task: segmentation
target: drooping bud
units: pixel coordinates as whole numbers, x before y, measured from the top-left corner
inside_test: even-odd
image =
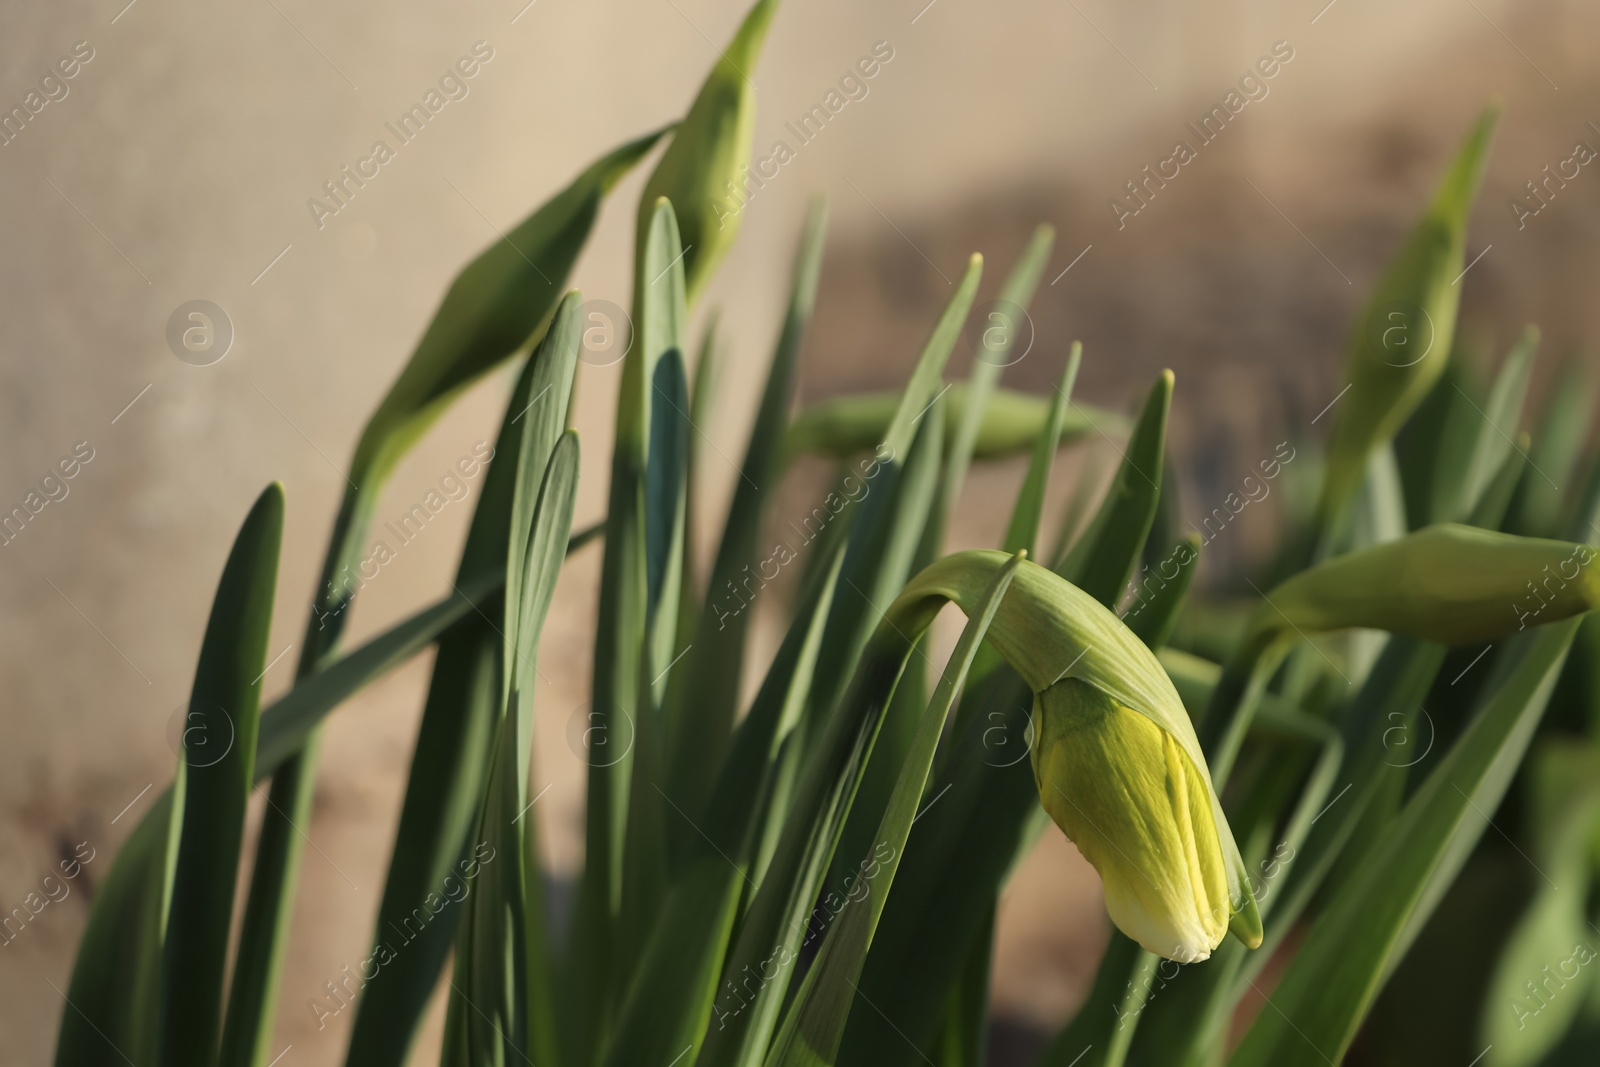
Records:
[[[1208,957],[1229,929],[1250,947],[1258,946],[1263,932],[1245,867],[1224,815],[1190,719],[1170,679],[1146,645],[1099,601],[1042,566],[1022,562],[985,636],[1035,692],[1034,771],[1042,805],[1101,874],[1110,916],[1122,931],[1151,951],[1186,963]],[[1010,558],[997,551],[956,552],[929,566],[910,583],[887,615],[909,633],[947,599],[972,612],[995,571]]]
[[[1225,858],[1209,795],[1210,783],[1175,738],[1149,718],[1123,706],[1091,684],[1068,677],[1035,696],[1033,766],[1042,805],[1100,874],[1108,913],[1119,928],[1146,949],[1184,964],[1206,959],[1226,934],[1231,913]]]

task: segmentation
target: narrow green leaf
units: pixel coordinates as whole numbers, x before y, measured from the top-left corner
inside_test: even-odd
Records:
[[[981,1067],[986,1061],[989,1038],[989,986],[993,963],[995,919],[991,916],[988,925],[979,931],[946,1009],[933,1058],[938,1067]]]
[[[1047,225],[1039,225],[1006,280],[997,299],[986,307],[986,321],[975,324],[978,330],[962,413],[950,438],[943,493],[947,509],[956,505],[983,423],[988,403],[1004,368],[1028,355],[1027,346],[1017,353],[1018,345],[1032,346],[1034,330],[1028,309],[1054,244],[1054,229]],[[1052,425],[1047,422],[1046,435],[1059,438],[1060,424],[1058,419]]]
[[[975,607],[918,726],[915,738],[878,824],[877,844],[866,852],[850,885],[840,915],[836,915],[767,1058],[770,1067],[808,1067],[812,1064],[833,1063],[858,986],[858,978],[897,871],[897,858],[904,851],[928,778],[940,734],[977,651],[1026,553],[1019,553],[997,571]],[[901,673],[913,647],[904,647]]]
[[[484,252],[457,277],[413,355],[362,433],[346,479],[348,484],[329,541],[313,611],[301,648],[297,677],[305,678],[326,664],[337,644],[356,585],[351,572],[359,565],[373,509],[386,478],[404,452],[469,384],[523,347],[546,320],[593,225],[605,194],[659,139],[659,132],[636,140],[601,158],[514,230]],[[296,827],[309,822],[319,737],[313,732],[304,743],[305,750],[277,768],[262,826],[235,967],[235,982],[257,991],[250,999],[250,1017],[230,1021],[242,1048],[261,1048],[275,1013],[276,977],[282,961],[303,840]]]
[[[1482,418],[1468,465],[1461,498],[1455,506],[1455,518],[1464,519],[1473,511],[1514,448],[1522,409],[1526,399],[1539,340],[1539,330],[1529,326],[1503,362],[1484,408],[1476,411]]]
[[[1084,458],[1083,466],[1062,509],[1049,558],[1051,569],[1059,571],[1078,535],[1103,480],[1108,460],[1101,451],[1089,451]]]
[[[510,418],[521,425],[519,432],[507,435],[506,445],[515,447],[514,472],[505,551],[495,563],[505,576],[506,602],[508,609],[504,652],[508,668],[504,685],[508,694],[521,677],[519,651],[526,643],[522,628],[524,610],[532,610],[542,620],[551,590],[547,588],[524,588],[525,580],[544,577],[543,570],[527,568],[530,551],[550,552],[549,545],[533,545],[532,539],[540,528],[535,521],[535,509],[544,502],[541,494],[554,451],[565,432],[582,334],[582,295],[574,290],[563,299],[545,336],[528,363],[527,402]],[[528,739],[519,735],[519,748]],[[564,550],[567,531],[561,533]]]
[[[491,592],[474,608],[461,599],[466,618],[441,635],[373,936],[374,951],[407,926],[413,931],[405,951],[377,970],[359,997],[346,1067],[390,1067],[404,1062],[456,935],[461,909],[447,908],[418,931],[415,916],[428,896],[460,880],[458,864],[469,856],[503,700],[504,636],[490,619],[504,614],[499,592]],[[564,419],[571,387],[566,319],[574,299],[571,293],[557,313],[557,323],[523,367],[507,405],[453,585],[458,591],[493,578],[498,588],[505,579],[513,529],[525,530],[526,519],[513,520],[513,507],[520,490],[519,470],[532,469],[523,460],[524,441],[540,441],[532,450],[547,454]],[[321,673],[304,684],[316,685]]]
[[[1044,431],[1036,442],[1022,486],[1018,494],[1001,548],[1009,553],[1024,550],[1035,553],[1046,491],[1063,424],[1070,409],[1071,398],[1081,361],[1082,344],[1074,341],[1052,402],[1051,412]],[[986,681],[995,671],[1003,668],[1001,657],[991,646],[983,645],[970,672],[970,682],[958,705],[953,730],[957,737],[978,704],[968,693],[987,693]]]
[[[1160,498],[1166,425],[1175,378],[1171,371],[1164,371],[1152,388],[1128,442],[1123,461],[1093,521],[1063,562],[1059,573],[1109,607],[1113,608],[1136,564],[1154,520]]]
[[[645,642],[635,708],[634,745],[623,878],[623,903],[618,942],[618,973],[630,974],[666,895],[669,864],[667,817],[658,783],[664,778],[666,738],[663,706],[667,676],[674,667],[675,627],[679,613],[687,480],[688,401],[681,354],[673,348],[658,361],[651,425],[652,441],[645,479],[647,580]]]
[[[819,199],[812,203],[794,264],[788,307],[779,333],[708,585],[703,611],[683,663],[668,682],[678,687],[667,702],[671,713],[665,788],[690,813],[702,809],[714,774],[724,758],[737,709],[748,631],[754,615],[745,608],[752,572],[759,578],[769,555],[757,549],[765,507],[781,474],[781,445],[791,403],[801,343],[814,306],[827,227],[826,203]],[[785,553],[773,552],[770,566],[780,565],[795,550],[785,542]],[[680,844],[687,839],[680,830],[673,834]]]
[[[251,790],[259,719],[260,679],[265,669],[284,517],[283,489],[274,482],[257,498],[236,539],[220,579],[202,645],[193,688],[186,711],[174,786],[170,839],[175,855],[161,971],[160,1062],[178,1067],[208,1067],[217,1063],[222,1026],[224,978],[247,804]]]
[[[930,411],[936,412],[946,390],[938,384],[978,287],[983,259],[974,253],[959,285],[934,327],[872,458],[860,464],[862,489],[860,513],[852,521],[842,583],[848,592],[834,601],[821,660],[834,666],[814,689],[806,717],[807,745],[819,734],[815,726],[832,710],[878,620],[879,604],[888,604],[908,577],[937,491],[938,468],[943,454],[945,419],[924,419]]]
[[[1466,220],[1481,178],[1498,109],[1491,106],[1478,120],[1409,240],[1383,276],[1352,331],[1347,346],[1346,375],[1349,393],[1337,407],[1318,513],[1318,526],[1326,528],[1357,488],[1372,450],[1389,442],[1438,379],[1451,352],[1461,288],[1454,284],[1464,265]]]
[[[1466,479],[1468,466],[1483,419],[1480,411],[1487,398],[1475,379],[1477,360],[1467,354],[1464,338],[1457,338],[1457,351],[1452,353],[1435,383],[1396,436],[1393,447],[1401,470],[1409,528],[1416,528],[1453,519]]]
[[[470,585],[391,628],[357,649],[332,661],[327,667],[305,679],[262,712],[255,762],[256,780],[268,778],[296,753],[328,713],[371,681],[404,662],[438,638],[445,630],[476,612],[501,586],[499,578]]]
[[[536,1057],[553,1063],[560,1047],[552,967],[538,886],[536,834],[518,824],[528,813],[526,773],[531,755],[531,724],[538,641],[565,553],[575,499],[579,455],[576,435],[570,430],[559,437],[540,478],[531,464],[540,459],[531,431],[525,439],[513,513],[527,517],[527,532],[513,531],[506,567],[518,577],[519,600],[506,602],[504,631],[515,638],[506,644],[506,672],[512,680],[495,743],[493,761],[478,822],[474,855],[488,870],[464,901],[450,1005],[452,1043],[445,1048],[444,1063],[461,1067],[483,1063],[516,1063]],[[493,863],[478,853],[489,848]],[[531,490],[538,476],[537,495]]]
[[[686,316],[683,255],[673,206],[663,199],[653,201],[636,277],[635,311],[636,340],[626,355],[619,391],[594,658],[591,715],[604,734],[631,732],[635,741],[615,763],[590,759],[588,769],[584,866],[574,938],[576,1008],[579,1012],[574,1058],[580,1063],[592,1060],[624,989],[614,972],[625,949],[617,930],[624,906],[625,865],[634,763],[643,744],[659,744],[651,709],[639,702],[649,696],[652,677],[646,642],[651,632],[649,550],[652,522],[647,503],[648,457],[658,365],[671,352],[681,353],[682,324]]]
[[[1523,432],[1517,439],[1516,448],[1508,450],[1492,480],[1485,486],[1474,508],[1465,518],[1466,524],[1496,530],[1503,527],[1517,490],[1528,479],[1530,470],[1527,450],[1530,443],[1529,435]]]
[[[1401,816],[1317,922],[1271,994],[1275,1011],[1260,1014],[1229,1063],[1234,1067],[1339,1061],[1385,979],[1407,948],[1487,826],[1483,812],[1496,810],[1537,726],[1577,628],[1576,618],[1542,627],[1520,643],[1518,661],[1458,741],[1412,797]]]
[[[660,139],[665,129],[628,142],[599,159],[529,217],[503,235],[463,269],[451,285],[413,355],[364,429],[349,474],[357,486],[381,483],[394,463],[468,385],[525,346],[556,307],[565,280],[588,238],[604,198],[616,184]]]
[[[758,908],[748,914],[738,944],[730,946],[732,907],[759,876],[756,855],[764,825],[762,806],[771,802],[782,751],[790,740],[814,677],[823,628],[838,579],[844,549],[841,542],[807,589],[750,710],[737,729],[695,841],[671,892],[662,922],[656,925],[615,1030],[608,1061],[621,1067],[644,1055],[677,1055],[706,1041],[697,1063],[742,1063],[740,1039],[756,1035],[742,1047],[765,1047],[764,1024],[782,998],[770,999],[767,987],[757,994],[758,1005],[747,1009],[743,997],[729,1001],[718,977],[726,957],[726,974],[741,975],[761,965],[779,933]],[[674,817],[687,823],[689,815],[669,796]],[[708,1032],[706,1023],[715,1011],[720,1025]]]
[[[97,889],[64,999],[54,1061],[55,1067],[112,1067],[116,1065],[157,1063],[157,1022],[160,1017],[161,972],[172,801],[171,790],[161,793],[121,847],[104,882]]]
[[[1103,1067],[1110,1063],[1121,1063],[1133,1038],[1157,970],[1153,957],[1119,931],[1113,930],[1089,994],[1074,1016],[1049,1044],[1039,1060],[1039,1067]]]
[[[831,542],[829,551],[843,551],[838,590],[821,632],[816,662],[829,665],[816,673],[794,712],[795,719],[778,757],[787,807],[773,806],[767,830],[773,839],[758,843],[756,866],[765,872],[750,904],[725,975],[738,978],[746,966],[764,969],[781,957],[790,973],[844,828],[860,767],[850,762],[866,760],[865,746],[850,757],[835,708],[841,683],[836,675],[854,667],[882,615],[873,597],[892,597],[902,586],[935,493],[943,447],[943,422],[924,419],[907,455],[861,468],[861,478],[873,490],[862,498],[847,541]],[[766,983],[755,995],[755,1005],[734,1014],[726,1029],[713,1031],[699,1065],[757,1067],[763,1060],[783,1002],[786,981]],[[851,765],[847,783],[840,766]],[[923,358],[942,358],[935,348]]]
[[[1561,366],[1538,419],[1529,461],[1534,472],[1520,488],[1510,532],[1531,536],[1555,536],[1559,534],[1564,513],[1564,488],[1575,477],[1577,464],[1587,442],[1600,388],[1600,381],[1584,360],[1573,358]]]
[[[1201,541],[1199,533],[1192,533],[1173,547],[1158,561],[1155,575],[1141,576],[1132,602],[1121,618],[1152,650],[1159,650],[1165,645],[1174,628],[1199,562]]]
[[[1050,412],[1043,431],[1037,440],[1022,487],[1018,495],[1002,546],[1003,550],[1013,552],[1021,550],[1035,552],[1047,485],[1054,459],[1071,406],[1071,400],[1082,357],[1082,344],[1075,341],[1071,347],[1060,382],[1051,401]]]
[[[1482,1035],[1492,1051],[1485,1061],[1491,1067],[1527,1067],[1544,1062],[1576,1021],[1594,984],[1594,938],[1588,915],[1588,902],[1593,880],[1592,850],[1600,820],[1600,760],[1592,743],[1551,739],[1535,752],[1527,767],[1532,799],[1528,828],[1533,862],[1540,874],[1532,902],[1514,927],[1494,971],[1480,1013]]]
[[[680,569],[682,588],[679,599],[679,616],[676,624],[677,642],[676,654],[692,643],[696,621],[704,608],[703,595],[706,585],[697,562],[697,546],[702,543],[701,529],[706,493],[705,464],[708,439],[698,432],[690,432],[686,458],[685,523]],[[711,426],[723,382],[726,345],[720,330],[721,308],[712,308],[707,316],[699,352],[692,372],[688,421],[691,428]],[[670,709],[673,703],[670,697],[665,701]]]

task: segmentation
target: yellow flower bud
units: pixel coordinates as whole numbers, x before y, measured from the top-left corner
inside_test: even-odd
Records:
[[[1035,695],[1033,765],[1041,802],[1056,823],[1097,870],[1103,883],[1107,911],[1118,927],[1147,950],[1186,964],[1207,958],[1227,933],[1231,912],[1225,857],[1211,804],[1209,782],[1174,737],[1148,717],[1127,708],[1091,684],[1069,677]]]
[[[1102,876],[1109,914],[1120,929],[1151,951],[1186,963],[1207,958],[1229,929],[1252,949],[1261,943],[1262,929],[1246,870],[1215,791],[1194,728],[1171,681],[1148,646],[1096,599],[1042,566],[1021,563],[985,637],[1035,692],[1033,766],[1042,805]],[[992,574],[1010,558],[1001,552],[967,550],[938,560],[913,579],[887,614],[897,633],[919,633],[945,600],[976,611]]]

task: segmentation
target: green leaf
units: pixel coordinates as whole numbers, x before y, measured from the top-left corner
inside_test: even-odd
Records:
[[[923,416],[937,411],[947,390],[939,386],[941,374],[958,337],[981,278],[982,258],[974,253],[963,278],[930,335],[871,460],[860,464],[860,514],[853,518],[841,583],[849,590],[834,602],[821,658],[832,667],[814,688],[805,721],[807,744],[818,734],[817,725],[838,700],[878,619],[879,605],[888,603],[908,577],[936,494],[938,469],[943,453],[945,420]]]
[[[1579,623],[1573,619],[1543,627],[1519,643],[1517,662],[1458,741],[1412,797],[1403,812],[1312,929],[1272,993],[1274,1010],[1260,1014],[1229,1063],[1234,1067],[1333,1062],[1343,1056],[1381,985],[1412,941],[1488,825],[1483,812],[1496,810],[1537,726]]]
[[[371,681],[409,659],[453,625],[475,612],[479,605],[500,588],[499,579],[472,584],[391,628],[357,649],[338,658],[316,674],[306,678],[262,712],[255,762],[256,780],[268,778],[300,749],[328,713]]]
[[[283,487],[274,482],[257,498],[236,539],[217,587],[185,716],[174,786],[170,846],[175,853],[161,969],[160,1063],[209,1067],[217,1062],[222,1025],[224,978],[247,803],[251,792],[258,727],[261,676],[265,671],[284,515]]]
[[[988,925],[979,931],[946,1009],[933,1058],[940,1067],[981,1067],[985,1063],[989,1037],[989,986],[994,954],[994,918],[991,914]]]
[[[708,440],[699,432],[689,434],[686,464],[685,525],[680,566],[682,588],[679,599],[679,617],[676,625],[678,653],[693,642],[695,624],[704,607],[703,592],[706,586],[697,562],[697,546],[702,543],[701,525],[704,518],[706,490],[705,465]],[[711,308],[707,315],[698,356],[691,377],[689,427],[705,427],[712,423],[723,381],[727,345],[720,329],[721,308]],[[669,695],[666,702],[670,710],[674,702]],[[681,680],[686,674],[673,676]]]
[[[528,530],[512,532],[507,574],[518,575],[519,600],[506,602],[506,672],[512,680],[495,743],[494,756],[476,832],[475,858],[487,846],[497,863],[482,862],[489,870],[464,900],[449,1010],[451,1041],[442,1062],[463,1067],[487,1062],[514,1063],[536,1056],[548,1064],[558,1056],[559,1040],[553,976],[539,890],[535,834],[518,824],[531,808],[526,795],[538,640],[564,557],[575,499],[579,457],[576,434],[566,431],[553,448],[531,505],[538,452],[531,430],[524,441],[513,514],[527,517]]]
[[[667,818],[658,785],[664,776],[666,679],[673,666],[683,550],[687,479],[688,402],[681,353],[673,348],[658,360],[651,426],[652,439],[645,481],[647,587],[645,644],[634,714],[634,745],[623,878],[623,904],[618,940],[618,973],[631,974],[646,935],[657,920],[668,882]]]
[[[504,637],[489,617],[504,615],[499,594],[491,592],[479,609],[463,604],[466,621],[447,630],[440,638],[375,927],[373,949],[406,925],[430,893],[438,893],[468,853],[478,816],[502,703]],[[558,311],[556,324],[523,367],[506,408],[454,582],[457,590],[492,579],[498,587],[506,577],[512,529],[525,530],[525,520],[512,521],[513,502],[519,493],[524,441],[541,441],[533,450],[547,454],[565,419],[572,369],[558,373],[571,343],[566,322],[575,299],[571,293]],[[414,935],[403,953],[377,971],[359,997],[346,1067],[389,1067],[404,1061],[456,935],[460,909],[448,908]]]
[[[1128,442],[1123,461],[1092,523],[1069,553],[1059,571],[1063,576],[1109,607],[1114,607],[1138,561],[1160,502],[1166,424],[1175,379],[1171,371],[1164,371],[1152,388]]]
[[[759,964],[785,929],[778,921],[771,891],[748,914],[737,944],[730,947],[732,908],[759,873],[756,853],[764,826],[763,804],[785,810],[771,795],[778,787],[779,754],[793,740],[793,730],[812,684],[824,625],[837,583],[844,549],[842,541],[829,550],[830,559],[808,587],[750,710],[735,732],[729,758],[723,762],[710,803],[669,898],[662,921],[655,926],[616,1027],[608,1061],[621,1067],[647,1055],[676,1055],[705,1041],[699,1063],[743,1063],[764,1048],[771,1017],[781,1000],[781,983],[762,989],[755,1009],[716,1007],[722,997],[718,979],[725,957],[727,974],[738,975]],[[687,823],[689,815],[667,794],[674,817]],[[707,1032],[706,1024],[713,1010],[719,1015],[719,1026]]]
[[[1550,739],[1535,752],[1527,767],[1533,800],[1530,809],[1531,860],[1539,874],[1532,903],[1517,922],[1495,968],[1480,1014],[1483,1038],[1491,1046],[1490,1067],[1528,1067],[1542,1062],[1572,1027],[1594,983],[1594,968],[1586,966],[1596,957],[1587,908],[1593,877],[1591,855],[1600,813],[1600,761],[1591,743]]]
[[[776,773],[784,805],[773,799],[763,838],[756,846],[757,867],[764,871],[724,974],[738,978],[746,966],[765,971],[777,955],[788,955],[787,970],[802,950],[801,940],[843,834],[858,770],[849,771],[850,783],[840,778],[839,761],[848,761],[838,737],[840,673],[854,668],[882,615],[875,598],[893,596],[902,586],[935,495],[943,446],[943,421],[925,419],[906,453],[861,468],[861,484],[871,487],[862,498],[847,541],[829,541],[828,551],[842,551],[837,592],[820,635],[816,661],[829,667],[815,671],[808,687],[793,708],[794,721],[784,740]],[[736,1013],[725,1029],[713,1031],[700,1064],[756,1067],[763,1062],[788,981],[764,983],[752,1007]],[[950,349],[941,342],[924,350],[923,360],[942,360]],[[909,389],[905,404],[915,413],[914,398]],[[817,573],[827,574],[833,565],[829,560]],[[949,336],[936,329],[935,340]]]
[[[640,200],[636,246],[636,290],[656,274],[645,271],[651,215],[660,197],[670,200],[676,209],[681,233],[687,298],[692,304],[736,237],[753,178],[745,178],[754,126],[756,95],[752,76],[777,0],[759,0],[751,8],[731,42],[725,47],[645,187]]]
[[[1338,404],[1318,513],[1318,526],[1326,529],[1360,484],[1371,451],[1389,442],[1439,378],[1452,347],[1461,288],[1455,283],[1464,265],[1466,219],[1479,184],[1498,110],[1491,106],[1479,118],[1415,230],[1374,290],[1347,343],[1346,376],[1349,394]]]
[[[1559,534],[1564,513],[1563,489],[1575,475],[1577,464],[1587,442],[1600,384],[1592,370],[1581,359],[1571,359],[1562,366],[1550,390],[1548,399],[1536,422],[1537,429],[1529,459],[1533,474],[1520,488],[1509,531],[1530,536],[1554,536]]]
[[[347,487],[331,534],[313,612],[301,649],[297,677],[307,677],[326,663],[337,643],[355,585],[350,571],[360,563],[371,515],[386,477],[401,457],[466,386],[529,342],[554,307],[566,277],[589,235],[605,194],[658,140],[659,132],[636,140],[600,159],[520,225],[467,266],[452,285],[413,356],[363,430],[347,476]],[[304,751],[282,765],[275,775],[258,845],[235,970],[235,981],[260,992],[252,996],[253,1018],[236,1020],[242,1047],[257,1047],[270,1027],[275,1010],[276,977],[285,947],[302,844],[297,826],[309,822],[315,783],[317,735],[309,736]]]
[[[1463,494],[1468,464],[1484,421],[1479,411],[1487,399],[1475,379],[1476,360],[1467,354],[1464,338],[1457,338],[1457,351],[1452,353],[1436,382],[1396,436],[1393,447],[1401,470],[1409,528],[1417,528],[1454,518],[1456,504]]]
[[[1048,558],[1052,569],[1059,571],[1086,517],[1104,478],[1104,473],[1108,460],[1101,451],[1089,451],[1084,459],[1083,466],[1062,509],[1055,538]]]
[[[884,440],[887,428],[899,406],[901,393],[854,393],[818,402],[799,412],[790,424],[783,448],[788,459],[802,455],[847,457],[870,451]],[[1032,449],[1047,426],[1055,399],[998,387],[994,388],[983,408],[983,415],[971,450],[977,459],[1002,458]],[[1062,422],[1061,441],[1065,446],[1103,432],[1117,437],[1127,432],[1130,422],[1121,415],[1080,403],[1074,404]],[[966,418],[969,386],[954,382],[945,395],[947,429],[955,431]]]
[[[515,466],[505,550],[497,562],[504,574],[507,611],[504,652],[507,664],[505,690],[508,695],[523,680],[522,653],[528,647],[529,635],[524,629],[526,612],[542,622],[553,589],[524,583],[545,580],[546,571],[529,565],[529,553],[557,553],[557,568],[563,555],[571,521],[561,528],[561,543],[555,547],[532,540],[547,529],[536,522],[536,509],[545,505],[543,480],[557,469],[550,466],[553,453],[565,434],[581,339],[581,294],[574,290],[564,298],[546,335],[530,362],[526,404],[511,419],[524,425],[506,444],[515,447]],[[523,728],[519,727],[519,749],[528,741]]]
[[[1121,618],[1152,650],[1161,650],[1174,629],[1199,562],[1201,542],[1199,533],[1191,533],[1169,550],[1158,562],[1155,575],[1143,578],[1133,601]]]
[[[1021,550],[1035,552],[1047,485],[1053,462],[1071,406],[1071,399],[1082,358],[1081,342],[1073,342],[1059,384],[1051,401],[1050,411],[1042,433],[1038,437],[1022,487],[1018,495],[1002,546],[1003,550],[1013,552]]]
[[[768,556],[757,548],[765,507],[781,475],[781,447],[793,391],[801,342],[814,305],[827,227],[826,203],[819,199],[812,203],[795,261],[788,306],[771,361],[707,588],[704,608],[681,667],[669,681],[679,689],[667,700],[671,715],[665,788],[687,812],[698,812],[704,806],[711,781],[726,752],[737,710],[749,626],[753,618],[737,588],[754,569],[758,576]],[[673,832],[680,842],[686,839],[680,830]]]
[[[590,234],[604,198],[616,184],[662,137],[664,129],[628,142],[599,159],[529,217],[503,235],[463,269],[451,285],[413,355],[363,430],[349,474],[368,498],[396,462],[465,388],[530,342],[561,299],[564,282]]]
[[[1530,469],[1527,454],[1530,439],[1527,433],[1519,434],[1515,449],[1508,450],[1492,480],[1486,485],[1476,505],[1466,518],[1466,524],[1489,529],[1501,529],[1516,492],[1524,482]]]
[[[1006,552],[1035,551],[1046,491],[1063,424],[1071,405],[1071,398],[1081,361],[1082,344],[1074,341],[1064,368],[1062,378],[1052,402],[1050,417],[1035,446],[1022,487],[1018,494],[1001,548]],[[986,682],[995,671],[1003,668],[1001,657],[991,646],[983,645],[970,674],[969,692],[988,692]],[[957,708],[953,733],[957,737],[979,702],[964,695]]]
[[[1054,245],[1054,229],[1045,224],[1036,227],[1029,243],[1003,285],[997,300],[987,306],[987,321],[976,324],[980,330],[961,415],[950,438],[943,493],[947,509],[956,505],[983,423],[988,404],[1004,368],[1028,355],[1027,348],[1013,356],[1018,343],[1032,346],[1034,329],[1027,310]],[[1060,424],[1052,407],[1051,418],[1055,424],[1047,423],[1045,435],[1059,438]]]
[[[1406,779],[1408,764],[1422,760],[1416,749],[1426,744],[1416,712],[1424,704],[1446,656],[1444,647],[1405,638],[1390,639],[1374,668],[1358,692],[1349,701],[1342,726],[1344,762],[1337,777],[1351,787],[1310,830],[1274,899],[1262,952],[1250,960],[1243,972],[1248,979],[1260,971],[1280,943],[1293,932],[1294,925],[1317,891],[1324,885],[1336,861],[1349,854],[1353,836],[1363,822],[1376,797]],[[1355,842],[1364,849],[1376,842]]]
[[[681,353],[685,292],[683,256],[673,206],[665,200],[655,200],[636,278],[636,340],[626,355],[619,392],[594,657],[591,713],[606,735],[631,729],[634,742],[616,762],[588,762],[585,864],[578,905],[573,953],[577,975],[573,991],[578,1011],[574,1059],[580,1063],[591,1061],[625,988],[616,970],[628,950],[619,937],[624,903],[633,764],[642,748],[659,742],[650,706],[650,659],[646,642],[652,632],[649,557],[652,526],[661,529],[647,505],[652,413],[658,366],[669,353]]]
[[[1040,1067],[1102,1067],[1123,1062],[1140,1021],[1157,969],[1156,957],[1114,928],[1088,996],[1070,1021],[1051,1042],[1039,1060]]]
[[[161,972],[172,802],[172,793],[166,790],[154,802],[120,849],[104,882],[97,888],[64,1000],[54,1062],[55,1067],[111,1067],[128,1063],[149,1064],[157,1063],[157,1022],[160,1017]]]
[[[1474,510],[1513,450],[1522,408],[1525,402],[1539,340],[1539,331],[1530,325],[1512,349],[1501,368],[1484,408],[1473,408],[1482,419],[1476,429],[1476,439],[1468,465],[1461,498],[1454,508],[1456,519],[1464,519]]]
[[[928,707],[923,711],[912,746],[878,824],[877,844],[865,853],[840,907],[766,1060],[770,1067],[806,1067],[815,1063],[835,1063],[838,1047],[858,987],[856,983],[896,875],[898,856],[903,852],[925,788],[940,735],[977,650],[1026,554],[1020,552],[996,572],[971,614]],[[864,688],[857,691],[862,716],[873,715],[872,701],[888,699],[888,693],[878,694]],[[900,674],[915,645],[907,641],[902,649]]]
[[[932,1051],[945,1007],[992,916],[999,891],[1015,860],[1043,827],[1030,761],[1032,694],[1011,668],[1003,664],[980,684],[971,682],[929,800],[940,798],[915,825],[898,873],[896,892],[889,898],[859,983],[865,1002],[878,1006],[852,1012],[838,1062],[863,1067],[920,1064],[919,1050]],[[929,929],[939,929],[939,937],[927,937]]]

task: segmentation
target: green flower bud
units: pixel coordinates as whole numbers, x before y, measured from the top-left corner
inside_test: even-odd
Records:
[[[785,436],[785,452],[789,458],[805,455],[848,457],[873,450],[882,441],[900,404],[900,392],[848,394],[815,403],[796,413]],[[1052,398],[996,387],[985,405],[972,452],[979,459],[1001,458],[1030,450],[1045,431],[1052,407]],[[1101,433],[1114,437],[1125,437],[1132,426],[1128,417],[1074,401],[1064,418],[1060,440],[1062,447]],[[966,416],[969,388],[959,381],[945,390],[943,408],[947,433],[954,433]]]
[[[692,304],[737,234],[749,192],[745,177],[754,130],[755,88],[750,79],[774,11],[777,0],[757,0],[713,68],[641,194],[637,225],[636,262],[641,262],[656,201],[664,197],[672,203],[681,234],[687,301]],[[637,285],[649,284],[650,278],[641,278]]]
[[[1047,812],[1101,875],[1108,914],[1120,929],[1147,950],[1186,964],[1206,959],[1225,936],[1232,910],[1221,838],[1211,805],[1209,779],[1169,732],[1088,683],[1068,677],[1035,696],[1033,766],[1041,801]]]
[[[1246,870],[1220,804],[1191,722],[1171,681],[1150,649],[1099,601],[1035,562],[1022,562],[985,636],[1035,692],[1035,737],[1032,759],[1042,805],[1101,875],[1110,916],[1122,931],[1154,953],[1185,962],[1207,958],[1230,929],[1251,948],[1260,944],[1262,930]],[[910,583],[887,615],[897,629],[914,634],[946,599],[970,613],[976,610],[994,572],[1011,558],[999,551],[956,552],[929,566]]]
[[[1371,452],[1389,442],[1437,381],[1450,357],[1461,290],[1456,283],[1464,265],[1467,217],[1484,169],[1489,142],[1498,116],[1498,107],[1490,106],[1478,119],[1410,238],[1377,285],[1350,336],[1346,364],[1347,392],[1336,411],[1319,511],[1325,522],[1358,490]]]
[[[1387,542],[1331,559],[1288,579],[1270,592],[1253,617],[1249,639],[1259,646],[1296,635],[1352,628],[1382,629],[1448,645],[1489,641],[1531,626],[1552,622],[1600,607],[1600,568],[1592,565],[1597,551],[1584,544],[1517,536],[1458,524],[1437,524]]]

